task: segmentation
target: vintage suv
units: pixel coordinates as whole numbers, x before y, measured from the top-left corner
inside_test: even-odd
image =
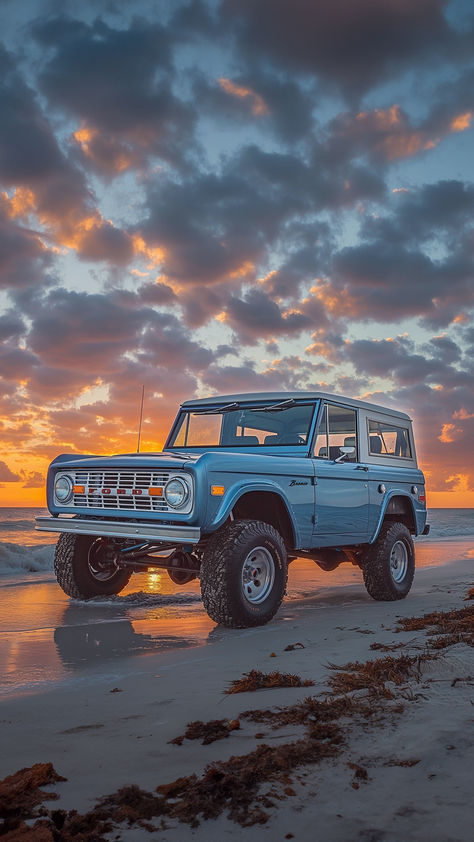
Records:
[[[56,548],[55,569],[59,584],[70,597],[84,598],[121,592],[133,572],[164,566],[175,583],[184,584],[199,576],[204,605],[212,620],[231,627],[247,627],[266,623],[276,614],[285,593],[288,563],[299,556],[313,560],[324,570],[332,570],[345,561],[360,566],[368,593],[376,600],[396,600],[406,597],[414,578],[414,536],[428,533],[424,478],[417,466],[411,421],[406,414],[365,402],[317,392],[234,394],[187,401],[181,407],[162,451],[106,456],[60,454],[50,465],[47,483],[48,507],[53,517],[37,517],[36,530],[61,532]]]

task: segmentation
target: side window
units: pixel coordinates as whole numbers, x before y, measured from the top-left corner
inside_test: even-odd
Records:
[[[373,455],[392,456],[400,458],[411,458],[412,456],[408,428],[396,426],[390,423],[383,423],[378,421],[368,420],[369,442],[369,453]]]
[[[334,460],[340,456],[340,446],[355,447],[354,455],[347,457],[345,461],[357,461],[358,444],[357,439],[357,414],[355,410],[348,409],[328,404],[325,408],[316,437],[315,452],[316,457]]]
[[[327,405],[324,405],[323,410],[323,414],[317,432],[315,444],[315,456],[321,458],[328,458],[327,425]]]

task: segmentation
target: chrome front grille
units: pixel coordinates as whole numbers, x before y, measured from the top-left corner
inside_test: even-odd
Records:
[[[75,490],[72,501],[69,505],[76,507],[88,508],[117,509],[129,511],[148,511],[163,512],[176,511],[169,507],[164,497],[150,494],[150,489],[163,489],[170,476],[170,472],[145,470],[139,471],[126,470],[116,471],[102,471],[93,469],[86,471],[77,470],[70,472],[75,487],[81,486],[85,489],[82,493]]]

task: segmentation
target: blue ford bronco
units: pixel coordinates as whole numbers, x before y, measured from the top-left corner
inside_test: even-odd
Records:
[[[60,454],[49,467],[46,496],[51,517],[37,517],[36,530],[60,533],[55,552],[55,570],[58,582],[68,596],[84,599],[122,591],[133,572],[165,567],[174,583],[184,584],[199,576],[204,606],[212,620],[230,627],[247,627],[267,623],[278,610],[286,590],[288,564],[297,557],[310,559],[329,572],[345,561],[360,567],[367,591],[376,600],[398,600],[408,595],[414,576],[415,558],[413,536],[428,533],[424,477],[417,465],[411,420],[403,413],[358,400],[316,392],[279,392],[231,395],[186,401],[180,408],[162,452],[146,452],[107,456]]]

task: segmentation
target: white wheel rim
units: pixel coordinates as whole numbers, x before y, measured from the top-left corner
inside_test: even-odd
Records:
[[[255,547],[247,556],[243,564],[241,580],[242,584],[242,591],[247,601],[252,604],[259,604],[267,598],[273,587],[275,576],[275,567],[273,558],[269,550],[263,547]]]
[[[400,540],[393,545],[390,555],[390,570],[393,581],[398,584],[403,581],[406,575],[408,566],[408,554],[406,544]]]

